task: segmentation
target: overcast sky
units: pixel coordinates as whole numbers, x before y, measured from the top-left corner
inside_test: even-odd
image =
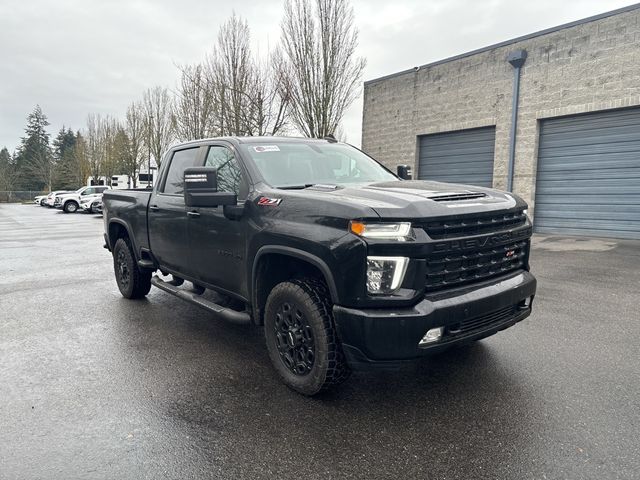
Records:
[[[12,151],[22,137],[26,115],[39,103],[51,123],[49,130],[53,137],[63,124],[74,129],[83,128],[88,112],[122,116],[129,102],[140,97],[146,88],[158,85],[174,88],[177,77],[176,65],[200,61],[213,45],[219,26],[234,11],[247,19],[251,29],[254,48],[263,55],[278,41],[283,1],[249,0],[224,1],[214,0],[3,0],[0,4],[0,149],[4,144]],[[359,53],[368,60],[364,81],[543,29],[625,6],[634,2],[613,0],[358,0],[353,2],[356,24],[360,33]],[[348,142],[360,145],[362,104],[361,98],[349,110],[343,120]]]

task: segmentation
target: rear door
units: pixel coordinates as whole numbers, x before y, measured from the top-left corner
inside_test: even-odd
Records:
[[[199,157],[200,147],[192,147],[174,151],[171,158],[164,160],[170,162],[157,189],[153,193],[150,200],[148,210],[148,222],[149,240],[151,251],[161,267],[173,272],[190,275],[188,247],[187,214],[184,201],[183,182],[183,176],[185,168],[194,166]]]
[[[190,209],[188,220],[190,252],[192,256],[191,261],[198,279],[229,292],[246,296],[247,289],[244,262],[246,258],[246,219],[242,217],[238,219],[230,219],[225,216],[225,207],[219,206],[207,208],[202,207]],[[215,167],[218,171],[218,191],[236,192],[238,198],[238,205],[244,204],[248,194],[248,184],[246,175],[232,148],[225,144],[221,143],[208,146],[205,157],[199,165]]]

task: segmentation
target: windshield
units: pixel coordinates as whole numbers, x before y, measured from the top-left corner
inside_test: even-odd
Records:
[[[262,144],[242,144],[241,148],[252,158],[267,183],[277,188],[299,188],[319,184],[327,184],[331,185],[375,182],[397,180],[395,176],[375,161],[357,149],[348,145],[325,143],[301,143],[274,142]]]

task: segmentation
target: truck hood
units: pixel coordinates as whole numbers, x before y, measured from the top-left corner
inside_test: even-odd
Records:
[[[371,208],[379,216],[383,218],[405,219],[429,217],[449,216],[516,208],[526,208],[526,203],[515,195],[497,190],[473,186],[420,180],[404,181],[399,180],[390,182],[338,187],[318,185],[303,190],[305,195],[327,199],[331,198],[343,202]]]

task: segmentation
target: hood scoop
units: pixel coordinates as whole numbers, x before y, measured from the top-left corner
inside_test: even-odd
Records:
[[[484,193],[478,192],[465,192],[463,193],[449,193],[427,197],[431,200],[438,202],[442,202],[461,201],[482,198],[488,196]]]

